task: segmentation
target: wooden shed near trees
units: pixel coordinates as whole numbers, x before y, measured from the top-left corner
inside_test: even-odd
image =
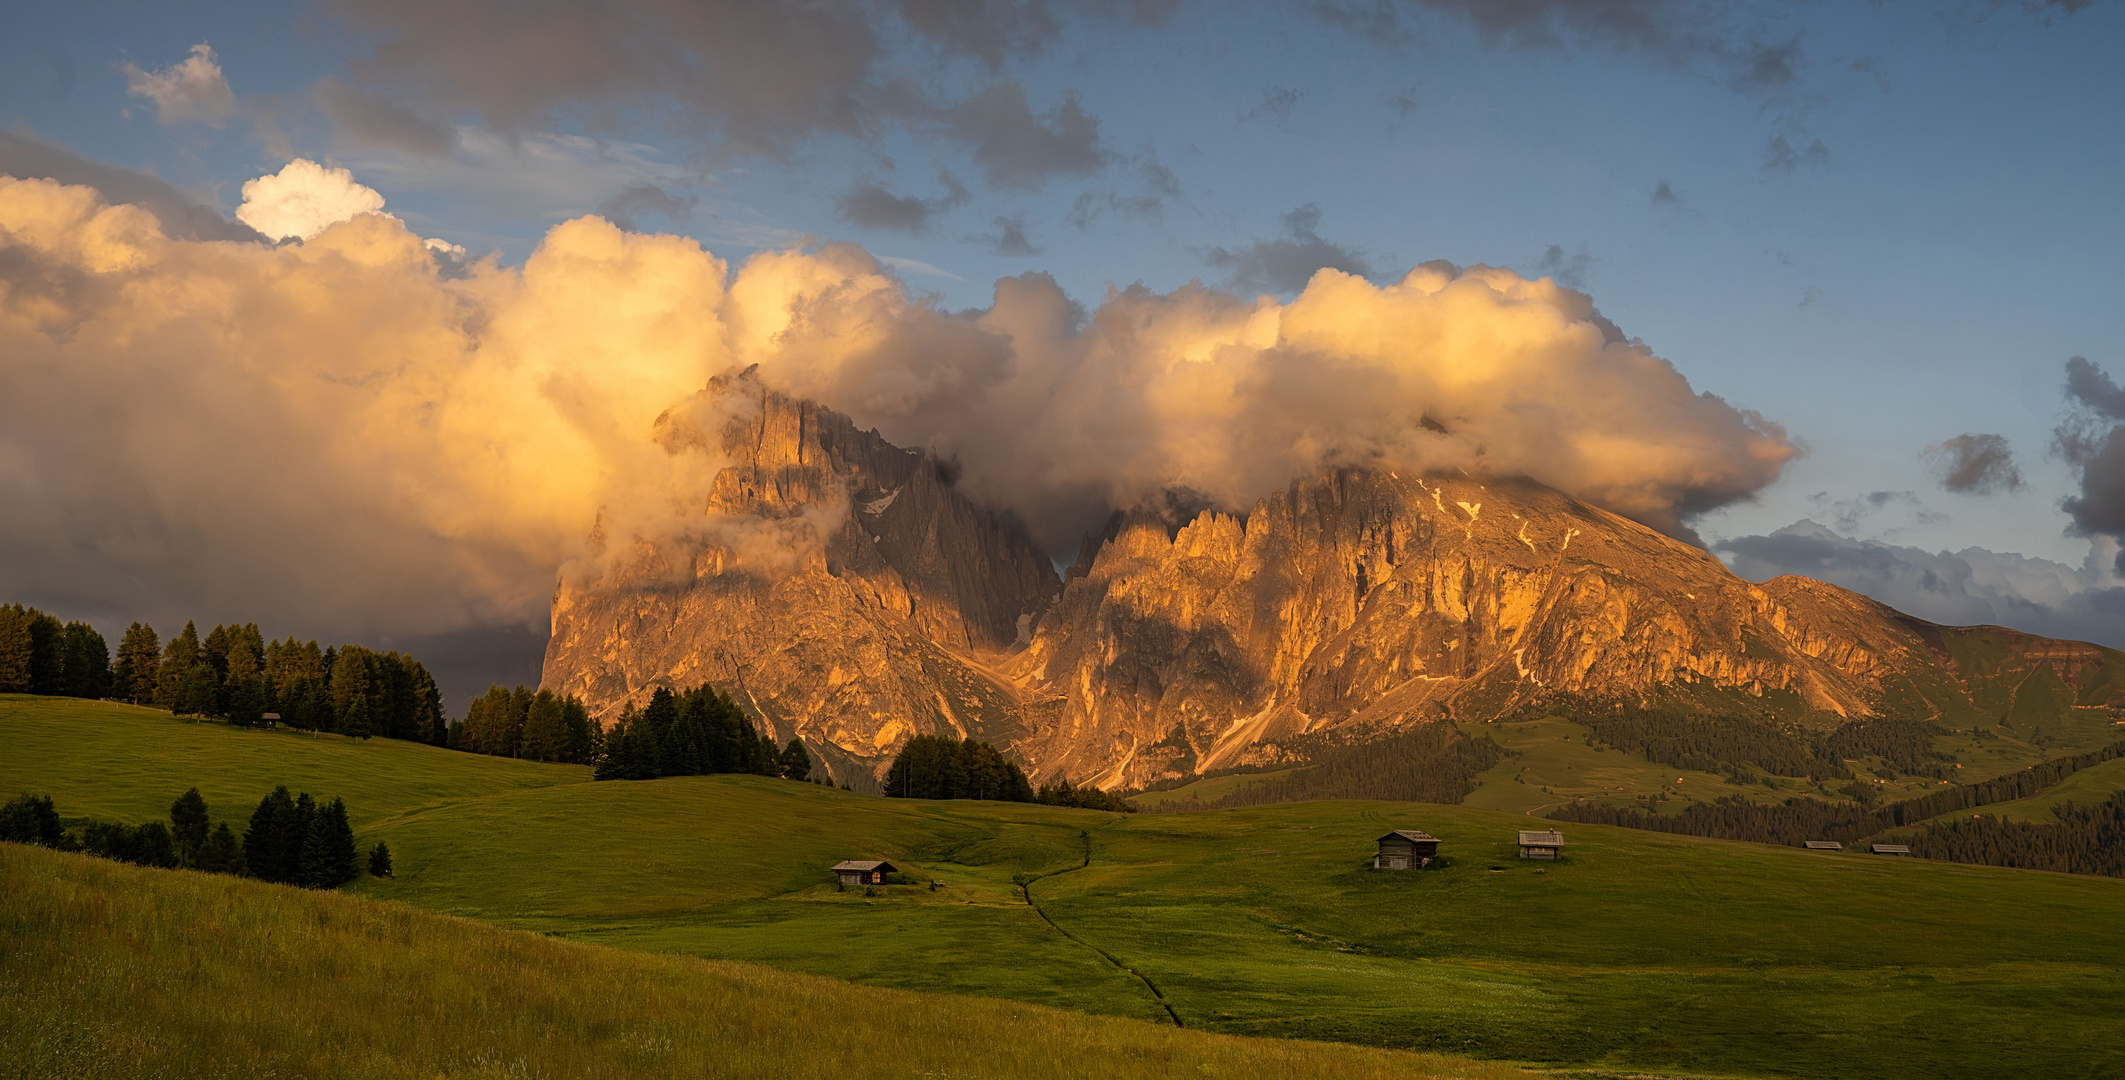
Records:
[[[1520,857],[1526,859],[1544,859],[1553,860],[1558,858],[1565,843],[1562,833],[1558,831],[1522,830],[1518,832]]]
[[[1423,867],[1436,858],[1439,839],[1421,831],[1407,830],[1395,830],[1377,839],[1379,850],[1372,864],[1375,869],[1403,870]]]

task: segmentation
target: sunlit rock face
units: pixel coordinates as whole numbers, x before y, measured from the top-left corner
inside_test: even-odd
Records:
[[[1830,724],[1895,709],[1926,715],[1970,714],[1975,696],[2047,663],[2071,694],[2089,695],[2112,653],[1991,628],[1985,671],[1957,665],[1956,635],[1837,587],[1793,576],[1751,585],[1699,549],[1531,482],[1344,468],[1264,497],[1245,514],[1145,509],[1117,516],[1060,582],[1016,526],[960,497],[928,455],[896,448],[832,412],[743,385],[760,406],[723,426],[717,443],[731,462],[714,480],[708,510],[771,522],[809,513],[827,522],[822,539],[786,570],[746,569],[742,546],[704,546],[689,568],[647,558],[595,586],[559,590],[545,685],[583,696],[605,717],[657,686],[713,682],[756,713],[778,740],[801,734],[844,779],[868,788],[912,734],[972,735],[1002,745],[1034,774],[1126,788],[1241,765],[1301,760],[1310,745],[1359,743],[1418,723],[1491,721],[1556,691],[1644,701],[1715,696],[1805,723]]]
[[[913,734],[941,733],[1007,742],[1019,734],[1016,697],[980,672],[981,657],[1001,656],[1051,603],[1060,585],[1051,566],[1013,521],[971,503],[952,488],[949,468],[923,452],[900,449],[829,410],[767,391],[748,376],[719,378],[702,396],[720,431],[669,417],[661,433],[676,453],[704,447],[728,462],[711,483],[702,517],[736,524],[695,543],[648,544],[590,584],[564,580],[555,597],[542,685],[581,696],[603,720],[646,700],[655,687],[712,683],[746,706],[778,741],[801,735],[841,781],[867,782]]]

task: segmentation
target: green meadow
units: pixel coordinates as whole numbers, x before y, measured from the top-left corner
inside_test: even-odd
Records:
[[[732,961],[894,990],[969,995],[1212,1032],[1422,1050],[1529,1064],[1574,1075],[2099,1077],[2125,1074],[2118,1013],[2125,1000],[2125,881],[1827,853],[1579,825],[1565,826],[1569,857],[1551,865],[1516,859],[1513,842],[1543,784],[1491,776],[1465,807],[1375,802],[1314,803],[1186,813],[1122,815],[1020,804],[897,801],[753,776],[589,783],[582,770],[461,755],[387,740],[354,743],[187,723],[158,712],[54,699],[0,697],[0,792],[52,794],[62,814],[146,821],[195,783],[236,827],[275,782],[347,799],[362,843],[389,841],[398,877],[362,880],[345,891],[396,904],[362,910],[448,914],[627,953]],[[1587,786],[1702,780],[1529,725],[1510,725],[1529,746],[1513,769],[1594,770]],[[1420,828],[1442,838],[1443,867],[1413,874],[1365,870],[1376,837],[1389,828]],[[887,858],[924,884],[838,890],[825,868],[844,858]],[[1496,806],[1482,798],[1499,785],[1515,789]],[[114,869],[159,880],[199,876]],[[258,897],[287,891],[230,882]]]

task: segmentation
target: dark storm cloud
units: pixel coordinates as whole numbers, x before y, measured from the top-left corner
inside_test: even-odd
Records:
[[[2072,520],[2072,529],[2083,534],[2115,538],[2125,535],[2125,423],[2125,394],[2101,368],[2078,355],[2067,362],[2067,396],[2074,409],[2054,431],[2054,450],[2079,473],[2080,494],[2063,499],[2061,505]],[[2125,555],[2120,556],[2119,567],[2125,570]]]
[[[1988,495],[2018,490],[2025,485],[2007,439],[1997,434],[1966,433],[1927,448],[1923,455],[1943,488],[1955,493]]]
[[[0,131],[0,174],[23,179],[48,179],[96,188],[108,202],[137,204],[153,214],[169,236],[195,240],[264,240],[256,231],[241,223],[228,220],[216,210],[200,205],[161,178],[88,159],[64,148],[26,136]]]
[[[1786,574],[1806,576],[1848,588],[1922,619],[1949,625],[2001,624],[2031,633],[2125,647],[2125,591],[2099,571],[2095,557],[2082,567],[1978,548],[1939,552],[1848,538],[1809,520],[1767,534],[1720,541],[1712,546],[1740,576],[1758,582]]]
[[[1238,250],[1212,248],[1204,257],[1207,266],[1227,272],[1228,285],[1236,291],[1292,293],[1303,289],[1318,269],[1331,268],[1367,278],[1376,272],[1361,252],[1326,240],[1317,233],[1323,213],[1317,204],[1306,204],[1282,216],[1282,233],[1277,239],[1261,240]]]
[[[336,131],[358,142],[423,157],[435,158],[448,155],[455,146],[455,134],[448,123],[420,116],[406,107],[359,90],[336,78],[328,78],[317,84],[316,95],[319,106]]]
[[[644,213],[655,213],[661,215],[674,224],[684,221],[698,204],[698,198],[691,196],[683,198],[672,195],[654,184],[642,183],[628,187],[601,206],[597,213],[624,229],[638,231],[637,219]]]
[[[934,199],[897,195],[875,182],[859,180],[837,202],[837,211],[843,219],[862,228],[918,234],[927,226],[932,217],[963,205],[971,199],[971,194],[950,172],[942,172],[938,180],[946,189],[946,195]]]

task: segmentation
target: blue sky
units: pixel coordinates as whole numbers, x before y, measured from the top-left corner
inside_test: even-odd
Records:
[[[518,263],[556,222],[601,210],[641,229],[690,234],[727,259],[809,238],[858,242],[950,309],[986,307],[996,278],[1040,269],[1086,306],[1131,283],[1164,293],[1188,282],[1290,292],[1294,261],[1331,259],[1390,280],[1423,260],[1504,265],[1587,291],[1601,311],[1707,391],[1778,421],[1807,451],[1756,497],[1696,522],[1708,542],[1763,536],[1804,518],[1878,551],[1986,549],[2081,565],[2091,550],[2059,503],[2082,483],[2080,469],[2050,452],[2069,356],[2112,369],[2125,361],[2120,182],[2125,176],[2125,4],[1960,1],[1714,5],[1675,0],[1535,0],[1508,6],[1425,0],[1304,4],[914,2],[859,9],[869,45],[799,38],[780,52],[745,40],[778,5],[711,2],[706,37],[650,34],[619,47],[567,0],[511,24],[478,4],[444,5],[355,0],[333,4],[45,4],[13,13],[0,44],[0,128],[165,179],[204,204],[233,213],[242,183],[303,157],[347,167],[417,231]],[[840,85],[849,68],[803,71],[793,57],[858,56],[869,66],[848,84],[859,130],[746,113],[741,67],[768,54],[758,80]],[[212,120],[158,118],[157,102],[129,91],[126,64],[157,73],[209,44],[234,101]],[[1925,447],[1972,432],[2004,436],[2026,484],[1990,495],[1947,492],[1921,454]],[[1035,129],[971,110],[967,103],[1001,87],[1021,92]],[[1910,603],[1897,589],[1842,563],[1846,583]],[[668,18],[663,0],[631,0],[597,10]],[[659,48],[691,77],[639,63]]]

